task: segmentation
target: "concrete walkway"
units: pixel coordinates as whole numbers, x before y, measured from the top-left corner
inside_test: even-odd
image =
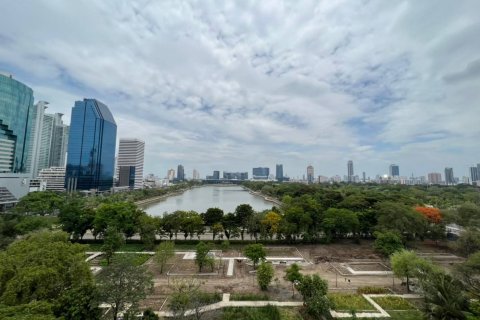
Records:
[[[200,313],[216,310],[228,307],[263,307],[271,305],[271,306],[284,307],[298,307],[303,306],[303,302],[293,301],[282,302],[278,301],[230,301],[230,293],[224,293],[222,297],[222,301],[202,307]],[[372,298],[390,296],[400,297],[406,299],[421,298],[421,296],[413,294],[398,295],[396,294],[364,294],[362,295],[376,310],[376,312],[364,312],[356,313],[356,318],[389,318],[390,316],[382,307],[375,302]],[[333,318],[348,318],[353,316],[350,312],[339,312],[331,310],[330,312]],[[155,312],[158,316],[168,318],[176,316],[171,311],[161,311],[159,312]],[[191,309],[186,311],[184,315],[189,316],[195,314],[195,310]]]

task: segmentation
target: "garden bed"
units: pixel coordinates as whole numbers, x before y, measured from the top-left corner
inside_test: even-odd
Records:
[[[369,311],[376,310],[373,305],[368,302],[362,295],[355,294],[337,293],[330,293],[326,295],[335,305],[335,311],[345,311],[350,312],[348,311],[354,310],[358,312],[365,310],[365,311]]]
[[[372,299],[384,309],[388,311],[389,310],[415,310],[414,306],[404,298],[393,296],[386,296],[382,297],[372,297]]]

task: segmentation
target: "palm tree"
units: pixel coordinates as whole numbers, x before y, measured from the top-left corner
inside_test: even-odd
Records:
[[[443,271],[439,270],[435,270],[427,274],[422,278],[419,279],[424,292],[426,313],[428,319],[441,320],[461,320],[466,319],[466,310],[468,310],[468,303],[467,299],[463,293],[461,283]]]

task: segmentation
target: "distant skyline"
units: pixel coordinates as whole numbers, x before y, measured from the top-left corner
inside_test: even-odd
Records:
[[[83,1],[28,1],[3,2],[0,24],[0,69],[33,89],[36,102],[42,100],[49,101],[48,113],[62,112],[67,125],[75,101],[93,97],[108,105],[118,125],[118,138],[138,138],[145,141],[145,172],[164,176],[168,170],[182,164],[189,178],[194,168],[204,177],[215,170],[241,172],[257,167],[269,167],[272,173],[277,164],[283,164],[283,173],[292,177],[302,177],[311,163],[317,176],[347,175],[347,160],[353,160],[356,175],[388,174],[390,163],[399,164],[401,176],[418,176],[452,167],[456,177],[469,176],[469,168],[479,163],[480,69],[480,35],[479,1],[333,1],[280,2],[264,1],[253,4],[242,2],[215,2]]]

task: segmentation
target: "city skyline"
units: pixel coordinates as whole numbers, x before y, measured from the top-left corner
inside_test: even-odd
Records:
[[[258,165],[273,167],[281,162],[290,177],[302,176],[309,163],[322,175],[344,174],[346,160],[353,159],[359,177],[364,170],[369,175],[386,174],[390,163],[398,163],[404,176],[443,172],[445,167],[453,167],[456,176],[470,176],[469,168],[478,162],[476,153],[480,129],[477,125],[480,75],[477,53],[480,45],[475,41],[480,27],[474,23],[480,4],[475,1],[435,3],[435,15],[430,15],[432,1],[392,3],[377,1],[356,4],[317,2],[297,4],[263,2],[257,5],[224,4],[173,4],[130,2],[121,7],[114,1],[85,5],[80,2],[62,6],[53,3],[38,1],[29,4],[13,2],[4,8],[4,17],[0,23],[0,70],[13,74],[16,79],[34,89],[36,102],[42,100],[51,102],[51,113],[64,113],[68,120],[73,102],[86,97],[94,97],[110,106],[119,126],[119,138],[130,137],[130,132],[123,128],[135,128],[137,137],[147,142],[145,153],[145,172],[160,175],[179,163],[203,173],[224,169],[239,172]],[[25,14],[32,18],[25,23],[15,18]],[[111,24],[119,24],[123,28],[107,28]]]

